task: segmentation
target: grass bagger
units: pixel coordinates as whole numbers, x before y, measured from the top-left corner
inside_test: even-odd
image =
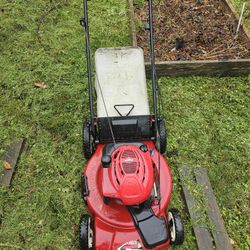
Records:
[[[98,48],[95,53],[95,85],[92,84],[92,74],[89,35],[87,0],[84,0],[84,16],[80,22],[85,30],[87,67],[88,71],[88,88],[90,112],[90,119],[83,124],[83,154],[88,161],[82,176],[82,193],[90,215],[86,214],[82,215],[79,229],[81,250],[92,249],[102,250],[157,249],[165,249],[171,244],[175,245],[182,244],[184,239],[184,232],[181,218],[177,209],[168,209],[172,188],[172,179],[169,166],[162,155],[166,149],[166,134],[164,122],[160,114],[160,106],[157,101],[159,96],[159,89],[156,78],[153,33],[152,0],[148,0],[149,14],[149,37],[152,84],[152,111],[150,111],[145,70],[143,50],[138,47]]]

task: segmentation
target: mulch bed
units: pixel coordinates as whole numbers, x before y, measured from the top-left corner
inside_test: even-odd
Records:
[[[222,0],[159,0],[154,6],[154,21],[155,45],[156,59],[162,61],[189,60],[245,59],[250,57],[250,40],[241,28],[237,40],[234,39],[238,22],[226,7]],[[135,15],[136,23],[143,27],[137,32],[137,38],[138,46],[144,48],[147,57],[149,53],[148,48],[148,34],[143,25],[147,22],[147,14],[148,16],[147,4],[142,8],[135,7]]]

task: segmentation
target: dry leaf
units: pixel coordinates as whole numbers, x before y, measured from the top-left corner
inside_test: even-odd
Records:
[[[3,161],[3,165],[4,169],[9,170],[12,168],[9,162],[5,161]]]
[[[44,89],[48,87],[47,86],[44,81],[39,80],[34,83],[34,84],[36,87]]]
[[[232,239],[230,237],[230,244],[231,244],[233,248],[239,247],[239,244]]]

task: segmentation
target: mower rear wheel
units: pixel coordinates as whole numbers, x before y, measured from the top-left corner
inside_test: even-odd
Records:
[[[170,243],[173,245],[181,245],[184,241],[184,229],[183,224],[179,211],[176,209],[170,209],[168,212],[168,223],[170,238]]]
[[[91,127],[89,122],[87,121],[86,120],[83,124],[83,150],[84,156],[86,159],[90,159],[94,151],[94,140],[93,136],[91,132]]]
[[[94,242],[93,225],[92,227],[93,223],[92,218],[88,215],[87,214],[83,214],[80,221],[79,233],[80,239],[80,250],[94,249]]]
[[[167,135],[166,130],[165,123],[163,119],[163,118],[160,117],[158,120],[158,124],[159,138],[159,149],[158,149],[161,154],[164,154],[166,150],[167,144]]]

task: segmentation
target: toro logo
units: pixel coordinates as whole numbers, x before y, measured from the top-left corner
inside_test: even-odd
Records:
[[[131,163],[135,161],[133,158],[126,158],[122,161],[126,163]]]
[[[127,242],[120,247],[116,249],[119,250],[141,250],[142,248],[141,244],[140,244],[139,240],[135,241],[137,240],[132,240],[128,242]]]

